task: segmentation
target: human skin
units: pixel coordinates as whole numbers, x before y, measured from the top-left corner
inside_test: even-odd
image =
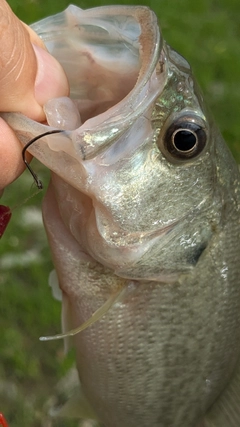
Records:
[[[16,17],[5,0],[0,0],[0,112],[21,112],[30,118],[40,122],[44,121],[45,117],[42,107],[47,100],[56,97],[64,96],[68,95],[69,89],[67,79],[61,66],[46,50],[40,38],[25,24]],[[21,155],[22,147],[19,141],[12,130],[1,117],[0,120],[0,196],[4,188],[17,178],[24,171],[24,166]]]

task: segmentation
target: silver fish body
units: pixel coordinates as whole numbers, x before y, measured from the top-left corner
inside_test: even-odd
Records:
[[[83,391],[100,421],[107,427],[198,427],[217,426],[234,427],[240,425],[240,412],[230,417],[226,405],[231,406],[239,391],[238,370],[240,351],[240,184],[239,170],[205,106],[187,62],[161,39],[155,14],[145,7],[103,7],[85,11],[71,5],[65,12],[37,23],[33,27],[42,37],[48,49],[62,63],[70,82],[72,101],[67,108],[64,100],[53,100],[44,107],[51,128],[65,128],[65,133],[45,137],[32,145],[30,152],[52,170],[52,178],[43,206],[44,220],[63,297],[63,330],[67,331],[84,323],[115,294],[120,295],[103,317],[73,338],[79,375]],[[24,142],[50,128],[20,115],[3,115]]]

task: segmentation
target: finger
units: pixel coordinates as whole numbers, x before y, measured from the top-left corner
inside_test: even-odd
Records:
[[[0,35],[1,39],[0,50],[0,111],[16,112],[20,112],[37,121],[44,121],[45,117],[42,106],[51,98],[69,95],[69,88],[67,79],[60,65],[46,50],[41,39],[35,34],[33,30],[23,23],[15,16],[5,0],[0,0]],[[21,174],[24,169],[24,165],[21,153],[22,147],[11,128],[0,118],[0,189],[4,188]]]
[[[22,21],[21,22],[21,23],[25,28],[29,35],[31,42],[37,45],[42,48],[42,49],[47,50],[42,40],[29,26]]]
[[[9,6],[4,0],[0,1],[0,35],[1,39],[0,50],[0,111],[19,111],[34,119],[39,121],[44,120],[44,115],[42,107],[43,103],[60,92],[61,96],[68,95],[68,83],[62,68],[54,58],[39,46],[42,46],[42,41],[14,15]],[[36,44],[33,48],[31,41]]]
[[[22,147],[19,141],[14,132],[6,123],[1,117],[0,120],[0,163],[1,167],[0,178],[0,195],[3,190],[7,185],[13,181],[22,173],[25,168],[24,163],[22,159]],[[30,156],[26,158],[30,161]],[[4,173],[2,173],[3,167],[4,169]]]

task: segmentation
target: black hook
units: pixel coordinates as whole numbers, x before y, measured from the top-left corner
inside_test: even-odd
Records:
[[[38,188],[39,189],[43,189],[43,185],[41,180],[39,179],[37,175],[33,170],[27,161],[25,156],[26,154],[27,149],[36,141],[41,138],[45,136],[57,133],[65,132],[62,130],[52,130],[44,133],[35,137],[27,143],[24,147],[22,151],[22,157],[25,164],[32,176]]]

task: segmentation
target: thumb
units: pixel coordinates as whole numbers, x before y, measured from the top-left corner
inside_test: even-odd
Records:
[[[63,70],[59,63],[47,52],[40,38],[26,25],[19,20],[13,13],[11,9],[5,0],[0,0],[0,112],[20,112],[32,119],[38,121],[45,121],[45,115],[42,107],[49,99],[68,95],[69,89],[67,79]],[[0,190],[6,186],[19,176],[24,169],[24,164],[22,160],[22,146],[13,131],[0,116]]]
[[[43,104],[49,99],[56,97],[68,95],[69,90],[67,79],[61,66],[45,49],[41,39],[26,25],[21,22],[14,14],[5,0],[0,0],[0,38],[1,42],[0,47],[0,111],[20,112],[37,121],[43,121],[45,117],[42,108]]]

